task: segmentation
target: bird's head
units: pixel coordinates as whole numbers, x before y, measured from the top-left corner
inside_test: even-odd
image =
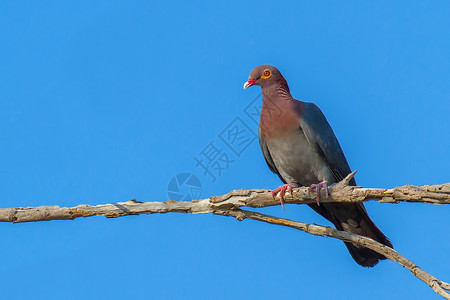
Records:
[[[253,85],[258,85],[262,87],[262,88],[270,85],[274,83],[278,82],[283,79],[283,77],[280,72],[276,67],[269,65],[262,65],[253,69],[250,74],[248,80],[244,84],[243,88],[245,89]]]

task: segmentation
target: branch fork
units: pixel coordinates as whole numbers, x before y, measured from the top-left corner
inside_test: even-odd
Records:
[[[354,243],[370,249],[380,254],[410,270],[414,275],[427,284],[437,293],[446,299],[450,299],[450,284],[442,281],[426,272],[394,250],[369,238],[334,229],[330,227],[309,224],[276,217],[252,211],[243,210],[242,207],[249,207],[256,208],[279,205],[280,201],[279,197],[273,197],[269,189],[241,189],[232,191],[224,195],[216,196],[201,200],[194,200],[190,202],[170,200],[166,202],[143,202],[132,200],[125,202],[92,206],[88,205],[80,205],[73,207],[67,207],[51,206],[7,208],[0,209],[0,222],[9,222],[16,223],[55,220],[70,220],[81,217],[88,217],[101,215],[112,218],[130,215],[162,213],[172,212],[198,214],[212,213],[218,215],[235,217],[239,221],[250,219],[293,228],[318,236],[326,236]],[[413,202],[435,204],[450,204],[450,183],[435,185],[417,186],[409,185],[388,189],[366,188],[347,185],[356,172],[355,171],[339,182],[329,187],[329,196],[321,195],[321,203],[333,202],[358,203],[371,200],[375,200],[381,203]],[[294,188],[292,194],[287,192],[284,198],[285,203],[298,204],[316,203],[316,195],[308,192],[308,187]]]

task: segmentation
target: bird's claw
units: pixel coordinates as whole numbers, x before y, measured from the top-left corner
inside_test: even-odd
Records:
[[[284,209],[284,196],[286,192],[287,191],[292,194],[293,188],[297,187],[288,183],[277,188],[271,192],[273,197],[275,198],[277,194],[278,193],[279,193],[280,199],[280,203],[283,209]]]
[[[320,189],[323,188],[327,197],[329,196],[329,194],[328,185],[326,181],[323,181],[317,184],[313,184],[308,188],[308,192],[310,192],[313,190],[315,190],[316,194],[316,199],[317,205],[321,206],[320,205]]]

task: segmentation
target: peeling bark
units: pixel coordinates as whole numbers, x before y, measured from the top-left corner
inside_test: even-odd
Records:
[[[437,293],[445,298],[450,300],[450,284],[442,281],[426,272],[394,250],[369,238],[323,226],[303,223],[250,211],[242,210],[241,207],[251,207],[256,208],[279,205],[280,201],[279,197],[273,197],[268,189],[242,189],[232,191],[224,195],[216,196],[201,200],[195,200],[191,202],[170,200],[166,202],[143,202],[132,200],[125,202],[92,206],[88,205],[80,205],[73,207],[48,206],[8,208],[0,209],[0,222],[9,222],[16,223],[55,220],[70,220],[81,217],[100,216],[100,215],[112,218],[130,215],[162,213],[172,212],[198,214],[211,213],[218,215],[231,216],[239,220],[250,219],[294,228],[314,235],[331,237],[361,245],[385,256],[391,260],[397,262],[431,287]],[[415,186],[409,185],[389,189],[367,188],[356,187],[347,185],[356,172],[353,172],[340,182],[329,187],[329,197],[322,193],[320,202],[335,202],[356,203],[373,200],[383,203],[416,202],[434,204],[450,204],[450,183],[438,185]],[[286,193],[285,203],[298,204],[315,203],[316,199],[315,193],[309,193],[306,187],[295,188],[292,194]]]

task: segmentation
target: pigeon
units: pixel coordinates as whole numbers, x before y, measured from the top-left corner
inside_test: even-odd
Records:
[[[261,65],[252,70],[248,79],[244,84],[244,89],[254,85],[261,86],[263,99],[258,131],[260,145],[263,155],[270,170],[277,175],[285,184],[272,192],[273,195],[279,194],[284,209],[283,199],[286,192],[292,192],[293,187],[309,186],[309,191],[315,190],[317,197],[317,203],[307,204],[315,211],[331,222],[337,229],[371,238],[387,246],[392,248],[392,244],[370,218],[363,204],[341,203],[320,203],[320,189],[324,189],[328,193],[327,185],[338,182],[347,176],[351,170],[339,143],[331,127],[321,110],[314,104],[297,100],[292,97],[286,80],[275,66],[268,65]],[[364,267],[373,267],[380,261],[387,258],[367,248],[348,242],[344,242],[355,262]],[[349,185],[356,186],[356,182],[353,177]]]

